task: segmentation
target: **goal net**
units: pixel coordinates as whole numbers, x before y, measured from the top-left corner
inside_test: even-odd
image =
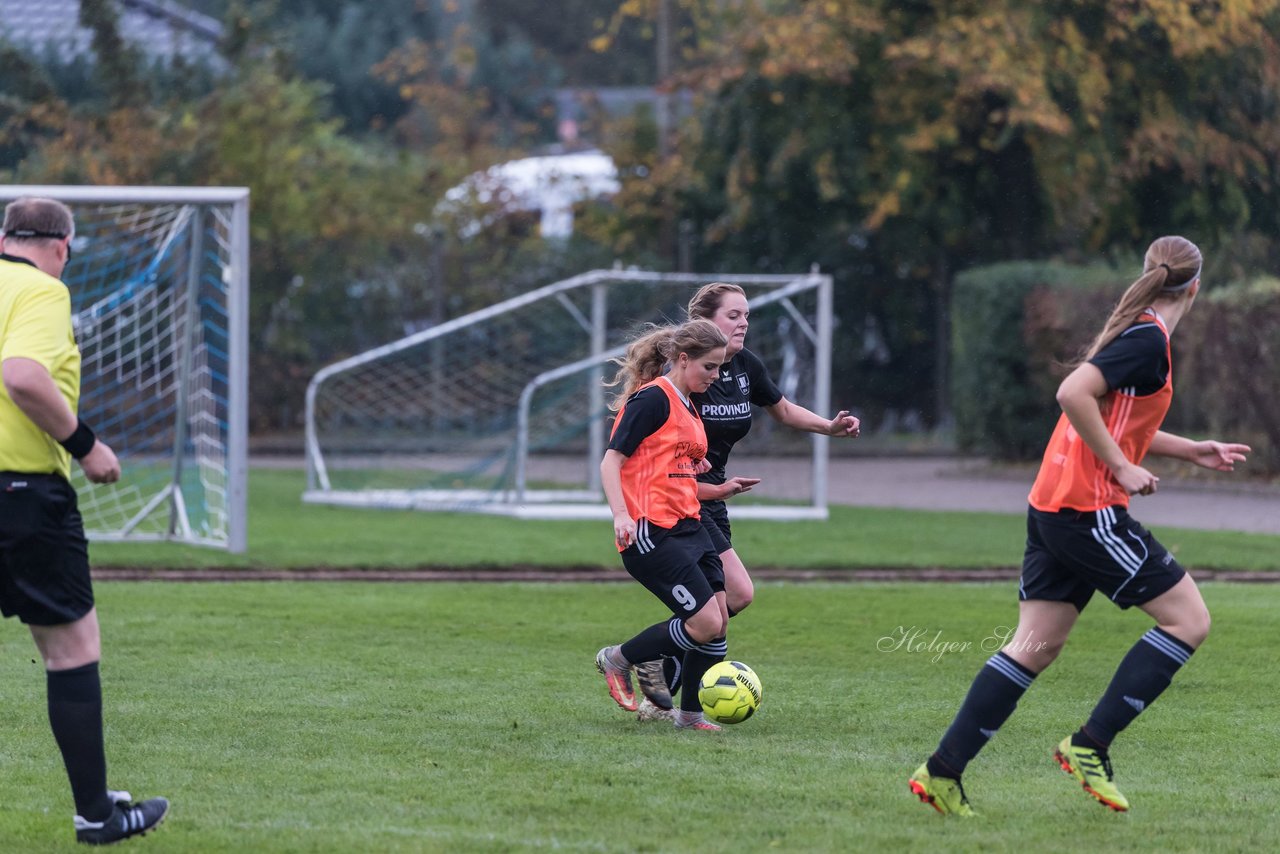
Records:
[[[490,512],[532,518],[600,518],[608,515],[598,476],[612,418],[603,381],[616,371],[611,362],[644,323],[679,322],[696,287],[717,279],[741,285],[748,294],[751,310],[748,347],[761,357],[787,398],[826,415],[830,396],[831,278],[817,273],[789,275],[667,274],[619,269],[588,272],[469,314],[324,368],[309,383],[306,402],[307,501],[353,506]],[[754,429],[730,458],[730,474],[756,475],[752,466],[770,464],[763,483],[734,507],[735,517],[826,518],[827,438],[782,428],[758,411]]]
[[[248,190],[240,188],[203,189],[0,185],[3,203],[24,195],[57,198],[72,207],[76,223],[72,260],[62,275],[71,295],[73,327],[83,360],[79,414],[120,457],[123,477],[113,485],[90,485],[76,465],[71,468],[87,533],[96,540],[172,540],[244,551],[245,545]]]

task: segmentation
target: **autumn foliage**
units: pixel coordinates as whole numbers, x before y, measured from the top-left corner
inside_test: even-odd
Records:
[[[877,424],[913,412],[929,426],[946,426],[965,405],[952,381],[967,350],[950,337],[961,312],[954,285],[965,270],[1022,259],[1088,266],[1134,255],[1161,233],[1183,233],[1205,248],[1207,290],[1280,267],[1280,0],[925,0],[569,0],[532,6],[513,0],[456,3],[278,0],[282,19],[307,12],[315,37],[386,39],[377,58],[321,84],[298,73],[312,57],[290,56],[248,11],[268,7],[228,0],[234,67],[214,87],[156,92],[121,53],[94,98],[70,99],[32,58],[4,48],[5,94],[0,100],[0,170],[12,182],[238,184],[252,189],[256,430],[294,429],[304,380],[321,363],[582,267],[615,260],[671,268],[770,271],[822,268],[837,278],[836,398]],[[550,91],[576,72],[612,82],[652,81],[676,120],[643,111],[583,125],[618,162],[624,190],[609,203],[582,209],[572,245],[542,246],[529,222],[515,217],[471,241],[442,233],[432,219],[436,201],[468,173],[534,150],[554,137]],[[97,45],[113,45],[109,3],[88,2]],[[397,103],[338,115],[334,106],[371,90]]]

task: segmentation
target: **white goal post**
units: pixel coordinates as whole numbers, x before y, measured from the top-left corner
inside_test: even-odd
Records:
[[[710,281],[729,281],[745,288],[751,309],[748,347],[761,357],[787,398],[829,416],[832,327],[832,279],[815,271],[788,275],[675,273],[615,269],[591,271],[485,308],[328,366],[313,376],[306,395],[306,444],[308,485],[304,501],[350,506],[496,513],[527,518],[608,518],[598,471],[612,418],[603,381],[616,370],[610,362],[644,323],[679,322],[695,288]],[[729,474],[752,475],[753,461],[769,459],[772,472],[747,500],[735,502],[733,516],[784,519],[827,518],[827,437],[792,431],[757,411],[756,426],[730,458]]]
[[[72,466],[87,534],[94,540],[169,540],[242,551],[246,548],[249,189],[220,188],[0,185],[0,203],[26,196],[53,198],[70,206],[76,218],[73,256],[62,277],[71,295],[73,327],[82,357],[80,414],[119,456],[123,474],[118,484],[92,485]]]

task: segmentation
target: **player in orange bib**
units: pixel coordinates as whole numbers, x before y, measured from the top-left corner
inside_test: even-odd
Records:
[[[716,281],[698,288],[687,305],[687,315],[713,322],[727,338],[726,360],[718,377],[705,391],[691,396],[707,431],[709,470],[698,477],[701,521],[716,547],[724,567],[726,602],[730,618],[742,612],[754,600],[754,585],[746,567],[733,544],[728,501],[750,491],[760,482],[760,478],[727,474],[728,459],[735,445],[746,437],[752,428],[754,407],[768,412],[777,422],[797,430],[836,437],[857,437],[860,433],[860,420],[843,409],[830,420],[788,399],[776,385],[763,361],[745,346],[750,310],[745,291],[739,285]],[[637,711],[639,721],[670,719],[673,694],[678,691],[681,680],[678,659],[667,658],[659,661],[637,663],[636,676],[644,698]]]
[[[624,643],[600,649],[595,662],[618,706],[633,712],[638,708],[630,674],[633,663],[680,655],[684,672],[695,685],[707,668],[725,657],[727,617],[722,562],[699,518],[697,475],[708,470],[706,433],[689,395],[705,390],[716,378],[725,356],[726,337],[709,321],[694,320],[677,327],[657,328],[630,344],[612,384],[623,386],[617,400],[622,402],[601,467],[603,489],[614,518],[615,541],[627,571],[672,610],[673,618],[651,626]],[[672,721],[679,728],[714,731],[720,728],[704,719],[696,691],[686,691]]]
[[[1013,712],[1021,696],[1060,653],[1080,613],[1097,590],[1122,608],[1138,606],[1156,622],[1128,652],[1084,725],[1056,745],[1054,761],[1100,803],[1116,811],[1128,810],[1128,799],[1116,788],[1109,752],[1111,741],[1160,695],[1208,634],[1210,617],[1196,584],[1155,537],[1127,514],[1130,496],[1155,494],[1159,479],[1142,464],[1148,454],[1182,459],[1213,470],[1232,471],[1250,449],[1247,445],[1188,439],[1160,430],[1172,398],[1170,335],[1191,306],[1200,287],[1201,252],[1182,236],[1157,238],[1146,253],[1142,275],[1128,288],[1082,360],[1060,385],[1056,398],[1064,411],[1049,442],[1029,498],[1027,537],[1019,594],[1019,626],[1010,641],[984,665],[936,751],[909,779],[912,792],[943,814],[974,815],[960,782],[964,769]]]

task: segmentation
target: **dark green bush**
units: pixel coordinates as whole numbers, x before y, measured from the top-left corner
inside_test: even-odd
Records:
[[[1174,340],[1179,349],[1175,356],[1175,386],[1183,392],[1175,395],[1169,424],[1177,424],[1185,433],[1250,444],[1254,449],[1246,469],[1252,473],[1280,474],[1280,397],[1277,393],[1277,369],[1280,365],[1280,280],[1270,278],[1218,288],[1201,295],[1180,326]]]
[[[1033,460],[1039,457],[1060,411],[1053,397],[1061,378],[1096,334],[1129,281],[1124,272],[1104,266],[1076,267],[1046,262],[1016,262],[976,268],[957,277],[953,315],[953,404],[959,448],[1001,460]],[[1255,449],[1247,469],[1254,474],[1280,474],[1280,395],[1275,394],[1277,366],[1280,361],[1280,280],[1268,279],[1204,291],[1173,337],[1175,397],[1165,428],[1180,434],[1248,443]]]
[[[1009,262],[972,269],[957,277],[952,301],[952,402],[959,448],[1004,460],[1038,459],[1059,412],[1053,394],[1062,375],[1061,365],[1073,359],[1087,343],[1122,290],[1119,274],[1107,266],[1077,267],[1051,262]]]

